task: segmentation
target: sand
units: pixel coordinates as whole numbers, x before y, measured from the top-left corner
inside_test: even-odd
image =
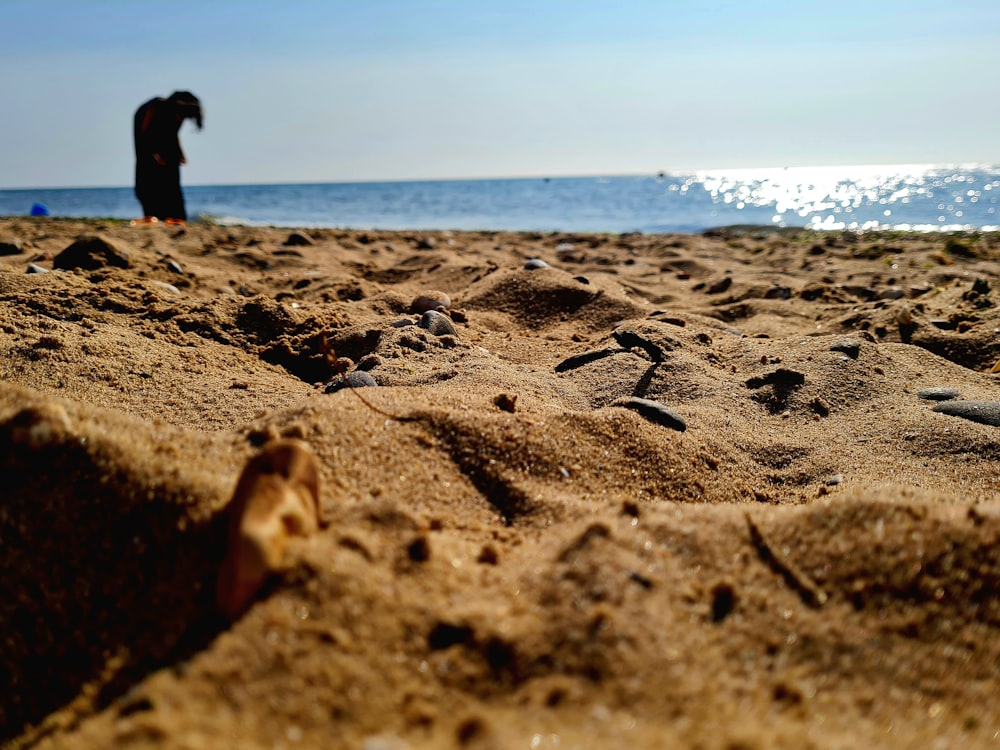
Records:
[[[311,230],[0,218],[0,239],[18,240],[0,260],[0,580],[0,740],[39,748],[549,748],[986,747],[1000,738],[1000,427],[937,411],[922,389],[952,389],[961,401],[998,402],[1000,236],[727,229],[699,235],[609,235]],[[234,621],[219,615],[214,588],[227,549],[227,508],[241,470],[263,447],[286,437],[308,444],[319,463],[321,529],[289,541],[286,565]],[[449,303],[436,333],[419,326],[411,302],[427,294]],[[379,387],[337,389],[338,369],[373,376]],[[63,253],[80,234],[99,235],[74,260]],[[644,410],[627,407],[634,398],[657,402]]]

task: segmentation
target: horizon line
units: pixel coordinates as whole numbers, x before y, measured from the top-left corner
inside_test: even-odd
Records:
[[[605,173],[575,173],[495,176],[378,178],[261,182],[186,183],[183,187],[240,187],[377,184],[436,182],[453,182],[582,179],[688,176],[711,173],[800,170],[861,169],[979,169],[1000,168],[1000,163],[984,162],[903,162],[899,163],[827,164],[775,166],[693,168],[682,168],[635,172]],[[133,184],[119,185],[83,185],[0,187],[0,192],[22,192],[36,190],[82,190],[133,189]]]

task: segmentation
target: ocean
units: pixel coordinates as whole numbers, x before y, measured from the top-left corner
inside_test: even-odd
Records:
[[[925,231],[996,230],[1000,224],[1000,165],[898,165],[876,166],[718,170],[622,176],[252,185],[185,186],[189,217],[227,224],[353,228],[560,231],[627,233],[698,232],[723,226],[748,225],[866,230],[884,228]],[[141,208],[129,188],[98,188],[0,190],[0,216],[28,215],[34,203],[44,204],[52,216],[137,218]]]

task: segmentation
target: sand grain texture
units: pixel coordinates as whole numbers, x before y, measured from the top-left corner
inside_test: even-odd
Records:
[[[734,228],[687,236],[301,230],[312,242],[287,243],[291,231],[274,228],[132,226],[108,221],[1,219],[0,236],[19,241],[20,252],[0,258],[0,579],[0,740],[43,748],[546,747],[986,747],[1000,734],[1000,428],[936,410],[922,389],[954,389],[967,402],[1000,402],[1000,239],[992,235],[828,234]],[[288,542],[293,565],[272,579],[243,616],[230,624],[215,609],[215,581],[226,553],[226,507],[245,463],[277,438],[306,441],[319,462],[321,529]],[[27,274],[29,263],[52,270],[54,257],[88,234],[85,268]],[[338,366],[373,376],[378,387],[331,389]],[[422,328],[423,297],[452,323]],[[622,408],[631,399],[653,400],[669,410]]]

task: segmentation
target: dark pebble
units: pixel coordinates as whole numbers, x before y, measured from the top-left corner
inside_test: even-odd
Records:
[[[344,377],[338,376],[326,386],[325,393],[334,393],[348,387],[357,388],[378,386],[377,382],[372,375],[363,370],[354,370]]]
[[[177,262],[171,259],[167,264],[168,269],[174,273],[179,274],[184,274],[184,271],[181,265]]]
[[[946,401],[959,398],[960,394],[956,389],[944,387],[934,387],[923,389],[917,392],[917,396],[921,399],[937,401]]]
[[[944,414],[963,418],[972,421],[993,426],[1000,426],[1000,402],[976,401],[947,401],[934,406],[933,411]]]
[[[655,423],[681,432],[685,431],[687,426],[683,418],[670,408],[656,401],[635,397],[617,402],[613,405],[634,410],[646,419]]]
[[[423,313],[418,325],[436,336],[457,335],[457,331],[451,319],[445,314],[432,310]]]
[[[857,359],[860,352],[860,343],[848,340],[844,340],[835,343],[830,347],[830,351],[839,352],[844,354],[853,359]]]
[[[541,259],[537,258],[531,258],[526,261],[523,268],[530,270],[544,269],[550,267],[548,263]]]
[[[579,275],[581,276],[574,276],[573,279],[578,282],[583,284],[590,285],[590,280],[585,276]]]
[[[718,294],[726,291],[732,286],[732,277],[727,276],[708,285],[705,289],[705,294]]]

